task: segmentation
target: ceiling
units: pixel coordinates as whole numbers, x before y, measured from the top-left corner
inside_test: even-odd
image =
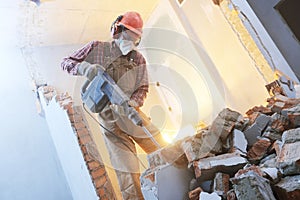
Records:
[[[144,20],[145,22],[159,1],[158,0],[146,1],[129,0],[125,1],[119,0],[84,0],[86,1],[78,0],[41,0],[39,5],[36,4],[28,0],[14,0],[12,1],[6,1],[1,3],[0,8],[1,13],[0,26],[1,30],[5,30],[8,40],[1,42],[15,41],[15,36],[18,36],[17,44],[26,43],[35,46],[48,46],[57,45],[82,44],[94,39],[102,40],[109,39],[110,37],[109,29],[112,22],[117,16],[131,10],[139,12]]]

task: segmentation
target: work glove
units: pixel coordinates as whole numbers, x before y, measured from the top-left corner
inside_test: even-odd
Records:
[[[83,61],[84,62],[80,63],[77,69],[77,73],[80,75],[82,75],[86,77],[87,79],[91,81],[96,76],[98,72],[98,68],[102,67],[101,66],[97,64],[91,64],[87,62]]]
[[[139,107],[139,104],[134,100],[129,100],[128,103],[128,105],[132,107],[137,108]]]
[[[139,107],[138,103],[134,100],[130,100],[126,103],[129,105],[118,105],[114,104],[110,105],[111,109],[116,113],[120,115],[126,116],[130,114],[129,113],[131,108],[129,107],[137,108]]]
[[[119,115],[126,116],[128,116],[129,113],[128,106],[124,106],[115,104],[111,104],[110,107],[113,111]]]

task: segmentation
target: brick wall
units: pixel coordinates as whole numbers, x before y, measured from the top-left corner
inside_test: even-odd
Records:
[[[114,191],[104,165],[103,164],[101,157],[99,153],[88,128],[88,126],[83,114],[81,106],[72,106],[67,109],[71,124],[77,134],[78,140],[80,146],[86,163],[92,179],[93,183],[98,195],[101,200],[109,200],[116,199]]]
[[[116,199],[116,196],[110,180],[107,173],[101,157],[99,153],[95,143],[92,137],[89,129],[88,124],[84,116],[83,110],[81,106],[74,106],[72,99],[67,93],[60,94],[58,95],[53,87],[47,86],[42,88],[45,99],[48,101],[52,100],[52,97],[56,96],[56,102],[59,103],[62,109],[66,110],[73,130],[77,137],[80,148],[84,159],[90,175],[95,189],[99,199],[104,200],[111,200]]]

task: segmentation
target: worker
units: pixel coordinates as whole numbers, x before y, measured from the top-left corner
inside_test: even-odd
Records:
[[[81,75],[91,80],[96,76],[98,67],[102,66],[129,98],[128,104],[136,109],[143,119],[143,123],[161,146],[166,145],[158,129],[153,125],[145,114],[140,109],[143,104],[149,89],[148,76],[146,62],[143,56],[136,48],[140,41],[142,36],[143,21],[139,13],[131,11],[119,16],[112,24],[110,30],[113,41],[108,42],[94,41],[90,42],[69,56],[64,58],[61,64],[62,69],[73,75]],[[119,106],[109,104],[99,114],[99,119],[107,148],[109,153],[111,162],[116,172],[123,199],[137,200],[143,199],[140,182],[139,162],[134,141],[147,153],[153,152],[159,148],[145,134],[141,128],[136,126],[130,121],[126,115],[126,111]]]

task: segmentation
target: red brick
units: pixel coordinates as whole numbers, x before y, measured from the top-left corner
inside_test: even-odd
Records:
[[[75,122],[74,125],[75,129],[79,131],[79,130],[84,129],[86,128],[86,124],[82,121],[78,122]]]
[[[70,110],[68,109],[72,108],[73,103],[71,102],[65,105],[63,105],[63,109],[66,110]]]
[[[95,170],[91,172],[92,177],[94,178],[92,179],[95,179],[105,174],[106,173],[105,168],[103,165],[102,167]]]
[[[91,136],[87,135],[88,136],[80,137],[79,136],[79,140],[80,144],[84,144],[83,145],[87,144],[92,141],[92,140]]]
[[[90,154],[86,154],[85,153],[84,158],[86,162],[94,161],[95,160],[88,155]]]
[[[107,180],[106,176],[102,176],[96,179],[94,179],[94,183],[96,188],[97,189],[103,186],[107,181]]]
[[[83,145],[81,145],[81,150],[84,156],[85,155],[87,154],[87,150],[85,146]]]
[[[262,158],[267,152],[269,147],[270,147],[271,143],[271,141],[269,139],[265,138],[261,138],[255,143],[254,143],[250,150],[249,150],[247,154],[250,160],[258,160]]]
[[[81,115],[77,114],[69,116],[70,121],[73,122],[78,122],[83,121],[83,119]]]
[[[232,189],[228,191],[227,194],[227,200],[236,200],[237,198],[236,197],[236,193],[235,195],[234,189]]]
[[[102,199],[100,200],[112,200],[108,198],[109,197],[104,196],[100,198]]]
[[[97,189],[97,193],[100,198],[101,196],[101,200],[102,198],[105,194],[105,190],[102,186],[101,188]]]
[[[78,136],[81,138],[85,136],[88,136],[89,135],[89,131],[86,129],[80,129],[82,130],[78,130],[76,131]]]
[[[229,183],[230,175],[228,174],[220,173],[216,173],[213,183],[213,192],[217,193],[220,196],[224,198],[225,198],[227,193],[229,190]]]
[[[188,195],[190,200],[199,200],[200,193],[203,191],[200,187],[197,187],[197,188],[189,192]]]
[[[101,166],[99,162],[93,161],[87,163],[90,170],[93,170],[100,167]]]
[[[70,107],[67,111],[68,115],[71,116],[69,115],[74,115],[75,113],[74,109],[72,108],[74,107]]]

